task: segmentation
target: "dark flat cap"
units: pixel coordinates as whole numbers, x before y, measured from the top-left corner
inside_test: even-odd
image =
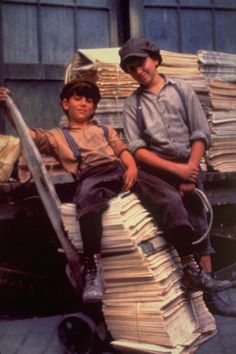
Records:
[[[156,44],[148,40],[141,38],[131,38],[119,49],[120,61],[120,65],[123,70],[126,71],[126,66],[127,62],[130,62],[131,58],[144,58],[150,55],[151,54],[155,55],[157,59],[161,62],[160,50],[156,45]]]

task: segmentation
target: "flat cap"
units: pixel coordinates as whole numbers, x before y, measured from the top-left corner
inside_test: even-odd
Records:
[[[131,38],[119,49],[120,63],[121,68],[125,71],[126,71],[126,66],[127,62],[130,62],[132,57],[135,58],[144,58],[150,55],[151,54],[155,55],[156,57],[159,61],[161,64],[162,59],[160,54],[160,50],[156,45],[156,44],[150,41],[143,38]]]

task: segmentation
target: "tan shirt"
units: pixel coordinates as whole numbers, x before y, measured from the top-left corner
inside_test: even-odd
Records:
[[[88,168],[117,160],[119,160],[119,156],[123,150],[127,150],[127,145],[121,141],[116,132],[112,127],[108,126],[108,139],[104,134],[104,130],[93,121],[92,121],[82,128],[71,128],[68,126],[69,131],[80,150],[82,162],[79,167],[79,171],[83,171]],[[40,128],[36,129],[31,129],[36,135],[34,140],[40,151],[41,152],[55,157],[61,164],[66,171],[77,175],[78,173],[78,164],[71,149],[68,144],[61,129],[59,128],[55,128],[47,131]]]

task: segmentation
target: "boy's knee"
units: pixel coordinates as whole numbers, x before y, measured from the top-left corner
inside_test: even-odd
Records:
[[[168,198],[168,205],[170,209],[175,210],[180,210],[182,209],[184,205],[181,197],[179,193],[169,193]]]

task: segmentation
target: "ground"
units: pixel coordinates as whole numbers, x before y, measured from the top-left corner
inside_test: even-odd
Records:
[[[8,319],[4,318],[0,319],[0,354],[63,354],[62,350],[57,337],[57,327],[60,322],[67,314],[60,314],[47,317],[36,317],[16,319]],[[236,318],[230,318],[219,316],[215,316],[217,324],[217,334],[212,338],[203,344],[201,346],[197,352],[197,354],[206,354],[210,353],[219,354],[236,354]],[[221,296],[228,301],[236,305],[236,288],[225,291],[221,293]]]

